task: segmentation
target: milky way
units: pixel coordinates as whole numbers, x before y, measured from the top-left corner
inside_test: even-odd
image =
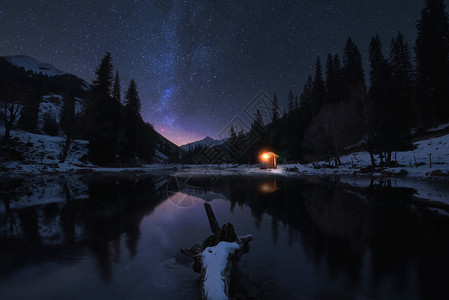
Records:
[[[235,117],[240,117],[241,113],[262,90],[271,95],[277,92],[281,105],[286,105],[289,90],[299,94],[309,73],[312,74],[317,55],[324,61],[328,52],[341,54],[347,37],[351,36],[359,47],[367,67],[367,47],[372,36],[379,33],[384,44],[385,55],[391,38],[401,31],[412,47],[416,34],[415,26],[423,1],[412,0],[380,1],[349,0],[345,1],[242,1],[55,1],[41,1],[1,0],[0,5],[0,55],[29,55],[90,81],[94,80],[94,72],[104,54],[110,50],[122,80],[122,90],[125,90],[131,78],[136,79],[142,102],[142,116],[165,136],[177,144],[200,139],[207,135],[217,138]]]

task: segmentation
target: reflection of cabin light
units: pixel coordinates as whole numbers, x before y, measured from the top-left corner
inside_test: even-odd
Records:
[[[271,182],[265,182],[260,184],[259,187],[260,192],[265,193],[270,193],[274,192],[278,189],[276,185],[276,181],[275,180]]]

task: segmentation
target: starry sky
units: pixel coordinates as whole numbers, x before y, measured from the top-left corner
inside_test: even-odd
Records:
[[[401,31],[411,47],[416,37],[415,25],[423,5],[423,0],[380,1],[376,0],[304,0],[300,1],[226,0],[184,1],[162,0],[95,0],[59,1],[23,0],[0,0],[0,55],[28,55],[91,82],[94,78],[94,72],[104,54],[108,51],[112,54],[115,67],[120,71],[123,92],[132,77],[136,80],[142,103],[142,118],[154,125],[155,129],[176,144],[180,145],[209,136],[220,139],[234,118],[243,119],[245,125],[250,123],[249,117],[241,112],[263,91],[271,96],[276,92],[281,106],[287,106],[287,95],[290,89],[299,95],[309,73],[313,73],[317,55],[324,63],[328,52],[341,54],[346,40],[349,35],[359,47],[364,61],[366,78],[368,73],[368,43],[373,34],[379,33],[386,55],[390,39]]]

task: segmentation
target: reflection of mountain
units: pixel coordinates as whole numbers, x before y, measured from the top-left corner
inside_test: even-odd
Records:
[[[126,246],[131,256],[135,256],[140,235],[139,226],[143,217],[151,213],[157,205],[165,199],[165,193],[155,190],[153,180],[149,178],[135,182],[134,180],[106,180],[102,179],[90,180],[84,185],[87,196],[81,199],[74,199],[73,188],[69,189],[66,181],[57,177],[47,181],[46,189],[60,192],[59,197],[52,193],[53,202],[44,202],[36,198],[35,205],[24,205],[22,200],[20,207],[15,208],[17,203],[8,199],[3,200],[4,209],[0,210],[0,275],[4,275],[10,272],[19,265],[49,259],[77,259],[81,257],[83,248],[88,247],[96,257],[99,269],[107,280],[112,262],[118,260],[121,251],[120,246],[120,239],[124,236]],[[26,188],[19,184],[16,189],[22,192],[26,192]],[[15,196],[20,199],[20,194]],[[53,185],[48,184],[53,181]]]
[[[385,278],[390,277],[400,285],[415,280],[410,276],[418,276],[422,293],[418,298],[437,298],[442,295],[447,299],[449,295],[446,283],[449,279],[446,269],[449,264],[449,218],[424,206],[414,206],[411,189],[395,188],[384,185],[372,186],[368,188],[356,188],[326,179],[275,179],[278,190],[272,193],[260,192],[260,187],[268,182],[266,178],[223,177],[225,178],[197,178],[197,184],[206,187],[209,179],[210,189],[214,192],[224,194],[231,202],[231,207],[245,205],[250,207],[256,222],[260,223],[264,214],[272,216],[273,239],[276,243],[280,223],[287,227],[290,234],[290,244],[299,241],[308,255],[319,265],[327,266],[328,272],[335,277],[340,277],[343,273],[354,285],[358,282],[362,272],[369,272],[373,283],[372,288],[375,292]],[[419,273],[414,275],[410,272],[405,272],[411,265],[417,266]],[[193,177],[189,182],[194,183]]]

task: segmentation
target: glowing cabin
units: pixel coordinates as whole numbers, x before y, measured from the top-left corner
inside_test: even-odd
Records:
[[[272,152],[268,152],[260,155],[260,168],[263,169],[273,169],[277,168],[276,158],[279,157],[279,156]]]

